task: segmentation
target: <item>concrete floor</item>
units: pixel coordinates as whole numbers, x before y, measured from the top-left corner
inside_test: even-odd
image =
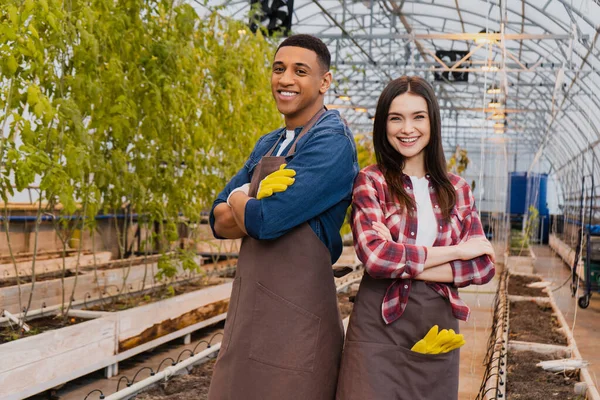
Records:
[[[596,384],[599,389],[600,371],[600,294],[596,292],[592,295],[589,307],[584,309],[577,306],[577,300],[584,292],[584,288],[580,287],[579,292],[575,297],[571,297],[569,279],[571,270],[559,257],[555,256],[548,246],[537,246],[533,248],[536,258],[534,264],[534,272],[543,276],[545,280],[552,282],[553,295],[569,326],[572,329],[577,346],[583,358],[589,361],[589,371]],[[566,282],[565,286],[559,287]]]

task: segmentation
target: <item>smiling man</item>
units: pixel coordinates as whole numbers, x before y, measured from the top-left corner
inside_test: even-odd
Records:
[[[214,203],[210,216],[210,223],[216,238],[243,238],[220,352],[216,363],[209,394],[209,400],[287,400],[334,400],[343,341],[343,330],[339,314],[332,265],[341,255],[342,243],[339,231],[351,200],[352,185],[358,170],[356,151],[352,135],[337,111],[324,109],[324,97],[331,84],[330,54],[323,41],[308,35],[294,35],[283,41],[276,52],[272,66],[271,88],[278,110],[284,115],[285,127],[260,137],[246,163],[225,187]]]

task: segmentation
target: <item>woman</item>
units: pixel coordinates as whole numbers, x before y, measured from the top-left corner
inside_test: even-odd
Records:
[[[494,250],[485,237],[470,188],[464,179],[447,172],[441,140],[441,127],[439,106],[431,86],[422,78],[404,76],[389,83],[380,96],[375,115],[373,138],[377,164],[363,169],[354,184],[352,226],[356,251],[366,270],[357,295],[348,330],[338,385],[337,400],[420,400],[450,400],[458,398],[459,351],[452,346],[440,346],[432,355],[410,350],[424,347],[421,341],[433,326],[458,332],[458,320],[467,320],[469,308],[458,296],[457,287],[487,283],[494,275]]]

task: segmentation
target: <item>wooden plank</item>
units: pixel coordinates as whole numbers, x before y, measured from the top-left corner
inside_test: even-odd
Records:
[[[93,271],[89,271],[77,277],[77,286],[73,297],[76,302],[85,301],[92,301],[101,297],[108,297],[118,294],[117,289],[121,288],[125,279],[125,292],[132,292],[139,291],[143,287],[148,288],[156,283],[154,277],[158,270],[157,262],[156,263],[135,265],[129,268],[106,269],[98,270],[96,275]],[[40,309],[45,305],[46,309],[62,303],[62,284],[60,279],[46,281],[36,282],[31,306],[31,310]],[[14,313],[20,313],[19,304],[19,293],[17,285],[8,287],[0,288],[0,304],[2,308]],[[26,306],[31,290],[31,283],[21,284],[21,298],[23,306]],[[65,281],[65,295],[66,301],[71,293],[76,277],[67,277]],[[178,270],[178,275],[187,276],[181,267]],[[202,258],[197,256],[196,261],[200,265]],[[206,269],[211,270],[209,265]]]
[[[135,308],[136,309],[125,310],[118,313],[118,323],[119,327],[118,338],[119,342],[139,335],[156,324],[171,319],[176,318],[200,307],[212,303],[229,298],[232,290],[232,283],[226,283],[221,285],[215,286],[174,297],[169,299]]]
[[[83,254],[78,257],[72,256],[64,258],[65,270],[75,270],[79,262],[80,269],[86,266],[94,265],[94,258],[97,264],[105,263],[111,259],[111,252],[100,252],[95,254]],[[36,260],[35,268],[36,274],[40,275],[48,273],[63,271],[63,258],[59,257],[42,260]],[[16,262],[18,274],[23,277],[32,275],[32,260]],[[0,277],[4,279],[16,278],[15,266],[11,263],[0,265]]]
[[[575,255],[575,250],[573,249],[554,234],[549,235],[549,244],[552,249],[559,255],[571,270],[574,263]],[[577,269],[576,273],[583,282],[585,278],[584,269],[584,263],[581,257],[577,265]]]
[[[9,342],[0,345],[0,352],[2,359],[0,366],[0,376],[4,377],[6,372],[12,371],[24,366],[38,363],[42,360],[49,359],[70,351],[110,338],[114,346],[114,339],[116,328],[114,315],[103,318],[84,322],[74,325]],[[0,379],[0,388],[3,386]]]
[[[2,390],[2,399],[11,400],[23,399],[85,375],[107,366],[106,362],[110,360],[114,350],[114,337],[109,337],[96,342],[89,343],[83,347],[76,348],[53,357],[39,360],[4,373],[0,373],[0,386]]]

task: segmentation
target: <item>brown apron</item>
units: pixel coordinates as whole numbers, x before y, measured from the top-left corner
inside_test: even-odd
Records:
[[[453,329],[458,332],[458,321],[453,315],[449,302],[431,289],[424,282],[413,280],[408,303],[402,317],[387,326],[382,318],[381,311],[382,302],[387,289],[394,280],[388,279],[374,279],[365,273],[359,288],[350,320],[342,361],[337,391],[337,400],[456,400],[458,396],[459,350],[455,350],[445,354],[431,355],[417,353],[410,350],[414,344],[424,336],[432,326],[437,324],[440,329]]]
[[[215,367],[209,392],[209,400],[334,400],[343,342],[343,327],[340,318],[329,250],[315,234],[308,223],[303,223],[276,240],[257,240],[246,236],[242,243],[220,352]],[[271,156],[277,144],[258,163],[252,177],[250,196],[255,197],[260,181],[286,161],[284,157]],[[296,139],[287,155],[294,153],[297,142],[322,115],[322,110],[306,125]]]

